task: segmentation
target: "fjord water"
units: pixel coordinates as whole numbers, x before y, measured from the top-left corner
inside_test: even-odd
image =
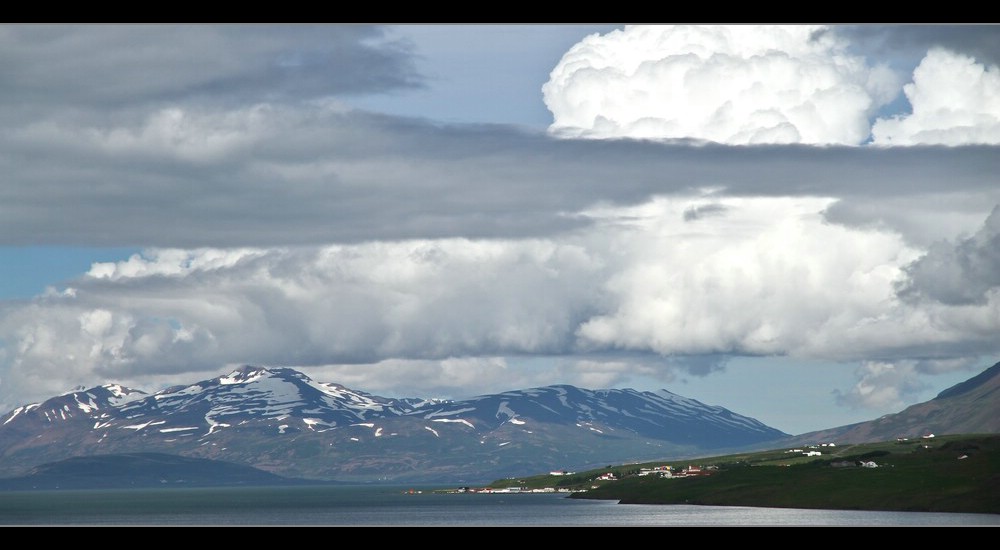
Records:
[[[563,494],[439,494],[424,488],[420,494],[409,494],[409,486],[313,486],[307,487],[175,488],[146,490],[22,491],[0,493],[0,525],[231,525],[434,526],[746,526],[756,525],[797,526],[939,526],[984,525],[1000,526],[1000,515],[900,512],[841,511],[739,507],[621,505],[616,502],[569,499]]]

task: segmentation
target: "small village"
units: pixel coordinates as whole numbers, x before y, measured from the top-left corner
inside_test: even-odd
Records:
[[[541,487],[525,487],[525,480],[518,480],[518,484],[504,487],[463,487],[445,492],[453,493],[500,494],[567,493],[585,492],[591,489],[596,489],[605,483],[617,481],[625,477],[637,476],[641,477],[650,476],[667,479],[679,479],[711,475],[719,471],[719,466],[714,464],[706,465],[689,464],[685,467],[676,467],[666,464],[647,467],[641,467],[637,470],[623,470],[617,467],[618,473],[611,471],[612,467],[608,465],[608,470],[588,478],[582,479],[570,486],[557,486],[560,478],[579,475],[577,472],[565,470],[551,470],[546,477],[552,478],[553,485]],[[790,454],[799,457],[819,457],[828,454],[832,454],[837,447],[836,443],[828,442],[784,450],[783,454]],[[869,469],[885,467],[872,460],[846,460],[830,462],[830,468],[864,468]],[[932,433],[928,433],[915,439],[927,443],[936,436]],[[900,444],[907,444],[915,442],[905,437],[899,437],[895,440]],[[923,449],[930,449],[930,445],[920,444]],[[782,463],[778,466],[790,466],[792,463]],[[962,455],[959,460],[965,459],[968,455]]]
[[[637,476],[641,477],[652,476],[665,479],[679,479],[704,476],[709,476],[719,471],[719,466],[714,464],[706,465],[689,464],[685,467],[677,467],[665,464],[643,467],[623,474],[612,471],[606,471],[571,487],[555,486],[558,479],[553,479],[553,486],[535,487],[524,487],[525,480],[518,480],[519,485],[513,485],[505,487],[463,487],[445,492],[454,493],[497,494],[569,493],[585,492],[591,489],[596,489],[604,483],[617,481],[623,477]],[[831,453],[837,446],[834,442],[830,442],[784,450],[784,453],[807,457],[822,457],[825,452]],[[836,468],[856,467],[863,468],[880,468],[879,463],[869,460],[831,462],[830,466]],[[555,470],[548,472],[548,477],[557,478],[577,475],[577,472],[565,470]],[[933,438],[933,433],[920,438],[925,440]],[[906,441],[904,437],[897,441]],[[780,464],[786,466],[791,464]]]
[[[520,494],[541,493],[565,493],[584,492],[588,490],[587,486],[576,486],[572,488],[547,486],[539,488],[530,488],[519,486],[510,486],[501,488],[487,487],[463,487],[447,492],[456,493],[501,494],[516,493]],[[668,465],[660,465],[648,468],[641,468],[633,475],[644,476],[654,476],[662,478],[675,479],[710,475],[718,471],[718,466],[714,465],[703,466],[689,465],[685,468],[678,469]],[[621,478],[614,472],[609,471],[598,475],[588,481],[595,482],[607,482],[616,481]],[[549,476],[554,477],[571,476],[577,473],[563,470],[549,472]],[[601,485],[590,485],[589,489],[595,489]],[[521,479],[519,483],[525,483]]]

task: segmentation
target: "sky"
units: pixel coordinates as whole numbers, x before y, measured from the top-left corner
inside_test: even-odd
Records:
[[[615,25],[324,25],[0,25],[0,409],[5,410],[72,389],[116,382],[149,391],[217,376],[240,364],[296,367],[312,377],[381,395],[453,398],[552,384],[668,390],[750,416],[793,434],[877,418],[926,399],[1000,361],[1000,27],[988,25],[631,26]]]

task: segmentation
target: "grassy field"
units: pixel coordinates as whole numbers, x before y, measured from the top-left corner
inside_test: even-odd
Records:
[[[526,489],[548,487],[586,490],[574,494],[572,498],[613,499],[625,503],[722,505],[838,509],[990,513],[1000,513],[1000,435],[956,435],[924,440],[878,443],[817,448],[823,455],[810,457],[784,449],[673,462],[668,460],[642,464],[621,465],[560,476],[547,475],[495,481],[493,487],[518,486]],[[710,475],[670,479],[637,475],[640,469],[666,464],[678,471],[690,465],[712,468]],[[614,471],[618,481],[595,481],[598,475]],[[856,462],[869,460],[879,464],[877,468],[858,467]]]

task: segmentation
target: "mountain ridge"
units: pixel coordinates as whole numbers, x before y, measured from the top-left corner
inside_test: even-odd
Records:
[[[808,444],[832,441],[851,443],[864,443],[895,439],[910,439],[943,434],[1000,433],[1000,361],[972,378],[947,388],[930,400],[912,405],[897,413],[889,414],[876,419],[802,434],[789,439],[790,444]]]
[[[996,377],[1000,376],[1000,361],[998,363],[988,368],[979,374],[967,380],[954,385],[941,391],[934,399],[944,399],[961,395],[974,390],[988,383]]]
[[[531,472],[540,467],[578,467],[610,460],[653,457],[665,452],[691,453],[749,445],[789,436],[757,420],[669,392],[642,392],[631,389],[590,390],[567,385],[544,386],[448,401],[417,398],[386,398],[332,383],[317,382],[298,370],[285,367],[259,367],[247,365],[215,378],[169,388],[150,394],[113,384],[68,393],[36,404],[18,407],[0,418],[0,475],[18,475],[28,465],[90,454],[150,451],[232,461],[290,477],[357,480],[491,478]]]

